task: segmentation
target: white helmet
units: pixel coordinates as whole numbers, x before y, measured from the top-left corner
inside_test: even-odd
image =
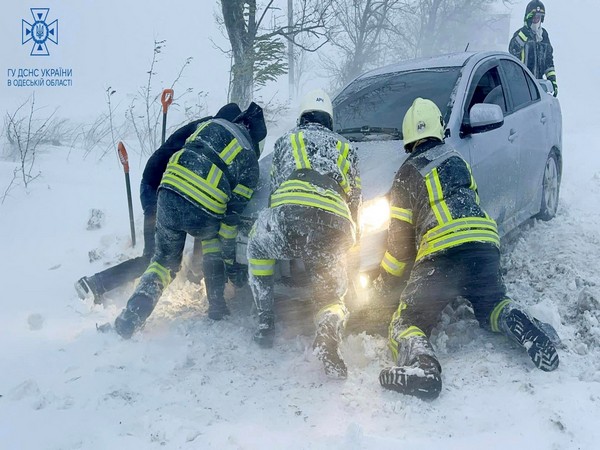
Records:
[[[304,96],[300,104],[299,119],[301,119],[304,114],[317,111],[327,113],[332,120],[333,118],[333,109],[331,100],[328,94],[323,89],[315,89]]]

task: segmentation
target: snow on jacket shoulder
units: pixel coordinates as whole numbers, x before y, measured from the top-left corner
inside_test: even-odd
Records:
[[[209,116],[191,122],[178,129],[151,155],[146,164],[142,177],[142,182],[148,185],[156,190],[160,184],[161,179],[169,160],[174,153],[182,149],[187,139],[197,128],[197,125],[212,118]]]
[[[358,158],[356,150],[344,137],[319,124],[311,123],[293,129],[278,139],[275,143],[271,171],[271,195],[291,176],[294,171],[302,169],[310,169],[328,177],[335,182],[344,193],[353,219],[356,221],[358,209],[361,201],[361,182],[358,169]]]
[[[246,129],[223,119],[212,119],[199,124],[187,140],[182,150],[174,154],[168,165],[160,187],[173,190],[211,214],[223,219],[227,225],[236,226],[239,221],[239,215],[243,210],[255,190],[259,176],[258,158]]]

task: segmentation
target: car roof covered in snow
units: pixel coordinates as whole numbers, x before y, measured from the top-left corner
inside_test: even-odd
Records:
[[[426,57],[408,60],[378,68],[365,73],[356,78],[355,81],[364,79],[379,75],[391,73],[409,71],[413,70],[432,69],[448,67],[461,67],[467,64],[470,59],[479,60],[489,56],[500,55],[502,52],[485,51],[487,52],[460,52],[431,57]]]

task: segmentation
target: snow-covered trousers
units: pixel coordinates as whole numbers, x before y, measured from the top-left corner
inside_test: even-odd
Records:
[[[132,297],[143,295],[152,300],[152,310],[163,292],[180,268],[187,234],[204,241],[214,241],[218,243],[218,233],[220,225],[220,220],[169,189],[160,189],[157,204],[157,216],[155,238],[155,252],[150,264],[144,273]],[[225,281],[225,269],[219,246],[216,250],[204,255],[203,260],[203,266],[208,299],[223,298],[223,293]]]
[[[104,270],[93,275],[98,294],[103,294],[116,288],[141,276],[147,268],[154,253],[157,200],[157,194],[156,189],[142,181],[140,187],[140,199],[144,216],[144,244],[143,253],[141,256],[124,261],[117,265]]]
[[[154,241],[156,217],[155,211],[150,214],[144,213],[144,250],[141,256],[124,261],[112,267],[106,269],[93,275],[94,280],[98,291],[97,294],[101,295],[137,278],[143,274],[149,263],[154,252]]]
[[[497,327],[491,326],[491,321],[496,320],[501,310],[511,300],[506,297],[506,291],[500,270],[500,254],[498,248],[491,244],[471,242],[449,249],[430,258],[418,262],[413,268],[406,286],[400,297],[400,304],[392,318],[389,329],[389,344],[395,361],[401,362],[413,359],[415,355],[410,354],[420,350],[413,348],[411,337],[418,336],[429,336],[446,305],[458,296],[462,296],[472,304],[474,313],[481,326],[487,329],[497,331]]]
[[[347,312],[343,302],[347,287],[347,277],[345,265],[345,255],[354,244],[355,238],[353,224],[346,218],[312,207],[287,204],[262,210],[250,233],[247,253],[249,264],[249,281],[259,316],[273,318],[274,290],[273,292],[275,260],[286,260],[299,259],[303,261],[311,280],[312,300],[319,311],[315,320],[319,324],[329,315],[336,316],[341,323],[345,323]]]

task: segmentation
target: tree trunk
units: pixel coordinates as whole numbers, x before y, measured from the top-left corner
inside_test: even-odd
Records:
[[[230,101],[237,103],[243,109],[253,100],[254,70],[254,58],[253,47],[256,34],[256,0],[221,0],[222,9],[224,22],[231,45],[233,57],[232,75]],[[246,15],[248,22],[245,17],[245,7],[247,8]]]
[[[248,68],[247,58],[243,56],[239,58],[234,57],[234,64],[232,68],[233,73],[231,91],[231,96],[229,101],[237,103],[242,109],[246,108],[253,99],[253,85],[254,83],[252,67]]]

